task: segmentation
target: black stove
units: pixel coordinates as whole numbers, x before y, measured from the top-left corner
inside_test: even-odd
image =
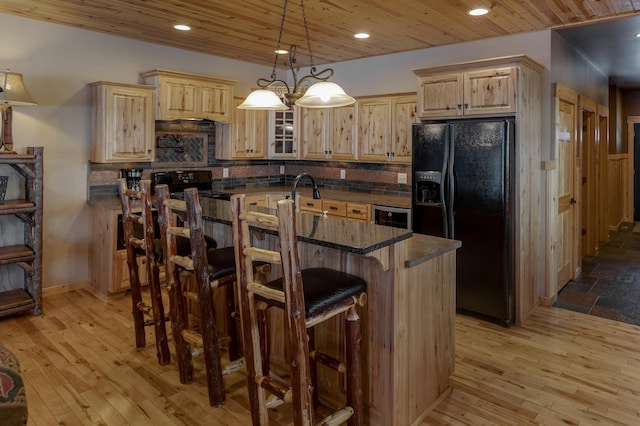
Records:
[[[151,174],[152,182],[152,192],[155,192],[155,186],[161,184],[167,184],[172,198],[184,199],[183,191],[188,188],[196,188],[200,197],[213,198],[217,199],[230,200],[231,194],[229,193],[218,191],[212,189],[212,174],[210,170],[191,170],[187,171],[175,171],[157,172]]]

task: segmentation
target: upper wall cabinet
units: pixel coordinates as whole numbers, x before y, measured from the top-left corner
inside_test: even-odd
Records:
[[[266,149],[269,127],[269,111],[237,109],[234,114],[235,119],[233,124],[226,124],[216,125],[216,158],[232,160],[235,159],[264,159],[266,156]],[[234,107],[240,104],[243,100],[239,98],[234,100]]]
[[[512,114],[516,112],[516,99],[517,69],[514,65],[506,67],[491,67],[473,70],[461,70],[454,72],[443,72],[444,67],[413,70],[418,76],[418,107],[419,117],[424,119],[470,115],[487,115]]]
[[[412,124],[418,121],[416,107],[416,95],[407,95],[389,96],[358,99],[358,131],[359,159],[363,161],[384,162],[394,162],[411,163],[412,133]]]
[[[140,74],[145,83],[157,87],[157,97],[156,120],[199,119],[206,119],[224,123],[232,123],[234,114],[233,95],[233,89],[237,81],[199,75],[162,70],[154,70]]]
[[[90,83],[92,90],[92,130],[91,161],[100,163],[123,162],[142,162],[153,161],[155,156],[154,88],[149,86],[104,82]]]
[[[356,160],[357,114],[357,105],[344,106],[346,107],[328,108],[303,108],[297,107],[299,138],[303,151],[303,159],[314,160]]]
[[[296,117],[295,109],[282,111],[269,111],[269,158],[273,158],[294,159],[298,158],[298,139]]]

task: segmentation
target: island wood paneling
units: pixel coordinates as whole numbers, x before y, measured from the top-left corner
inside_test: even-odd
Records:
[[[454,354],[455,292],[455,250],[408,268],[404,266],[410,252],[408,240],[404,240],[366,255],[359,255],[303,242],[298,242],[302,268],[329,267],[359,276],[367,282],[367,305],[360,309],[363,334],[363,386],[365,390],[366,415],[371,425],[405,425],[414,423],[426,415],[436,401],[449,388],[449,376],[453,372]],[[334,318],[316,326],[316,346],[324,353],[344,359],[343,326],[341,318]],[[286,370],[282,367],[288,358],[282,334],[283,320],[279,310],[270,310],[269,315],[272,370],[278,373]],[[319,398],[322,402],[331,406],[340,405],[344,400],[344,384],[338,374],[332,370],[318,367]],[[229,240],[230,226],[222,224],[210,223],[205,225],[208,234],[225,243]],[[253,235],[254,246],[273,249],[278,247],[278,237],[256,231]],[[354,231],[350,221],[334,220],[332,228],[324,231],[340,234]],[[280,277],[280,272],[273,268],[270,278]]]

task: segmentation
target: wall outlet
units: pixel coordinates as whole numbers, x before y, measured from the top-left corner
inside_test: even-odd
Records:
[[[398,183],[399,184],[407,184],[407,173],[398,173],[397,177]]]
[[[346,171],[343,169],[341,169],[340,172],[340,179],[346,179]]]
[[[280,174],[284,174],[285,172],[285,167],[286,166],[282,165],[279,167],[280,173]]]
[[[229,169],[227,168],[223,168],[222,175],[223,178],[225,178],[229,177]]]

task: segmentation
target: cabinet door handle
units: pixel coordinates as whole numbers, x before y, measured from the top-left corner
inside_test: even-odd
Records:
[[[464,106],[465,109],[469,109],[467,108],[469,107],[467,103],[465,103]]]
[[[461,104],[457,104],[457,109],[460,110],[462,106]]]

